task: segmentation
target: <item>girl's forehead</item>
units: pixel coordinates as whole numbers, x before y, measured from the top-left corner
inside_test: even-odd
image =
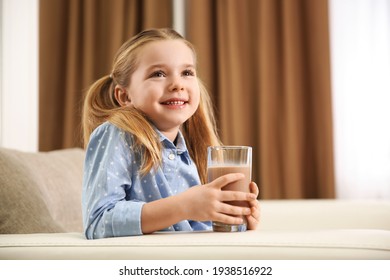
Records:
[[[193,51],[183,40],[175,39],[171,39],[167,40],[158,40],[153,42],[149,42],[140,49],[138,58],[141,63],[153,62],[162,60],[171,61],[179,60],[184,61],[188,63],[194,63],[194,55]]]
[[[149,42],[144,45],[144,49],[151,48],[169,47],[178,48],[186,48],[190,50],[189,46],[186,44],[184,40],[180,39],[161,39],[163,40],[159,40],[151,41]]]

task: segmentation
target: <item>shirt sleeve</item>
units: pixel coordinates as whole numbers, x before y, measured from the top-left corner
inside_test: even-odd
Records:
[[[86,156],[84,168],[83,189],[83,195],[82,199],[84,230],[85,236],[89,239],[120,236],[138,235],[142,235],[141,224],[141,214],[142,208],[145,202],[140,201],[126,200],[127,193],[132,186],[132,178],[131,176],[134,166],[132,166],[134,155],[131,148],[131,137],[113,125],[106,123],[97,128],[92,134],[86,152]]]

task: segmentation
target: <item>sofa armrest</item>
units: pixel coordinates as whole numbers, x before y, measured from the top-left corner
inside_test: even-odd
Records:
[[[20,235],[0,235],[0,259],[139,259],[209,259],[213,260],[228,259],[246,260],[253,259],[384,259],[390,259],[390,231],[369,229],[363,230],[343,229],[345,230],[313,230],[307,231],[263,230],[250,231],[239,233],[219,233],[209,232],[187,233],[156,233],[151,235],[91,240],[87,240],[79,233],[24,234]]]
[[[266,230],[304,230],[327,229],[379,229],[390,230],[390,201],[386,200],[352,200],[330,199],[313,199],[311,200],[265,200],[260,202],[261,210],[261,219],[260,228]]]

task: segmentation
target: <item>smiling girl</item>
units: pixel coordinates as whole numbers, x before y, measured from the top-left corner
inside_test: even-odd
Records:
[[[216,132],[210,97],[197,76],[196,67],[196,55],[193,46],[174,30],[168,29],[153,29],[144,31],[124,43],[115,57],[111,74],[104,77],[94,83],[89,90],[84,103],[83,122],[84,140],[87,144],[83,183],[83,215],[85,234],[88,239],[119,236],[140,235],[160,230],[179,231],[210,230],[211,226],[210,220],[231,224],[241,224],[243,219],[236,216],[245,215],[248,221],[248,229],[256,228],[259,218],[259,212],[257,200],[258,189],[255,183],[251,183],[251,193],[228,191],[222,191],[223,187],[242,178],[243,174],[227,174],[207,184],[206,171],[207,160],[206,155],[207,147],[221,144]],[[237,207],[224,202],[236,200],[249,201],[250,207]]]

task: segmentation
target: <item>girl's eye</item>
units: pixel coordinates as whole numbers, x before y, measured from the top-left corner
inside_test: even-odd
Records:
[[[159,78],[161,77],[165,77],[165,75],[163,71],[159,70],[160,71],[156,71],[152,73],[150,77],[155,77]]]
[[[183,71],[183,76],[194,76],[195,74],[196,73],[192,70],[188,69]]]

